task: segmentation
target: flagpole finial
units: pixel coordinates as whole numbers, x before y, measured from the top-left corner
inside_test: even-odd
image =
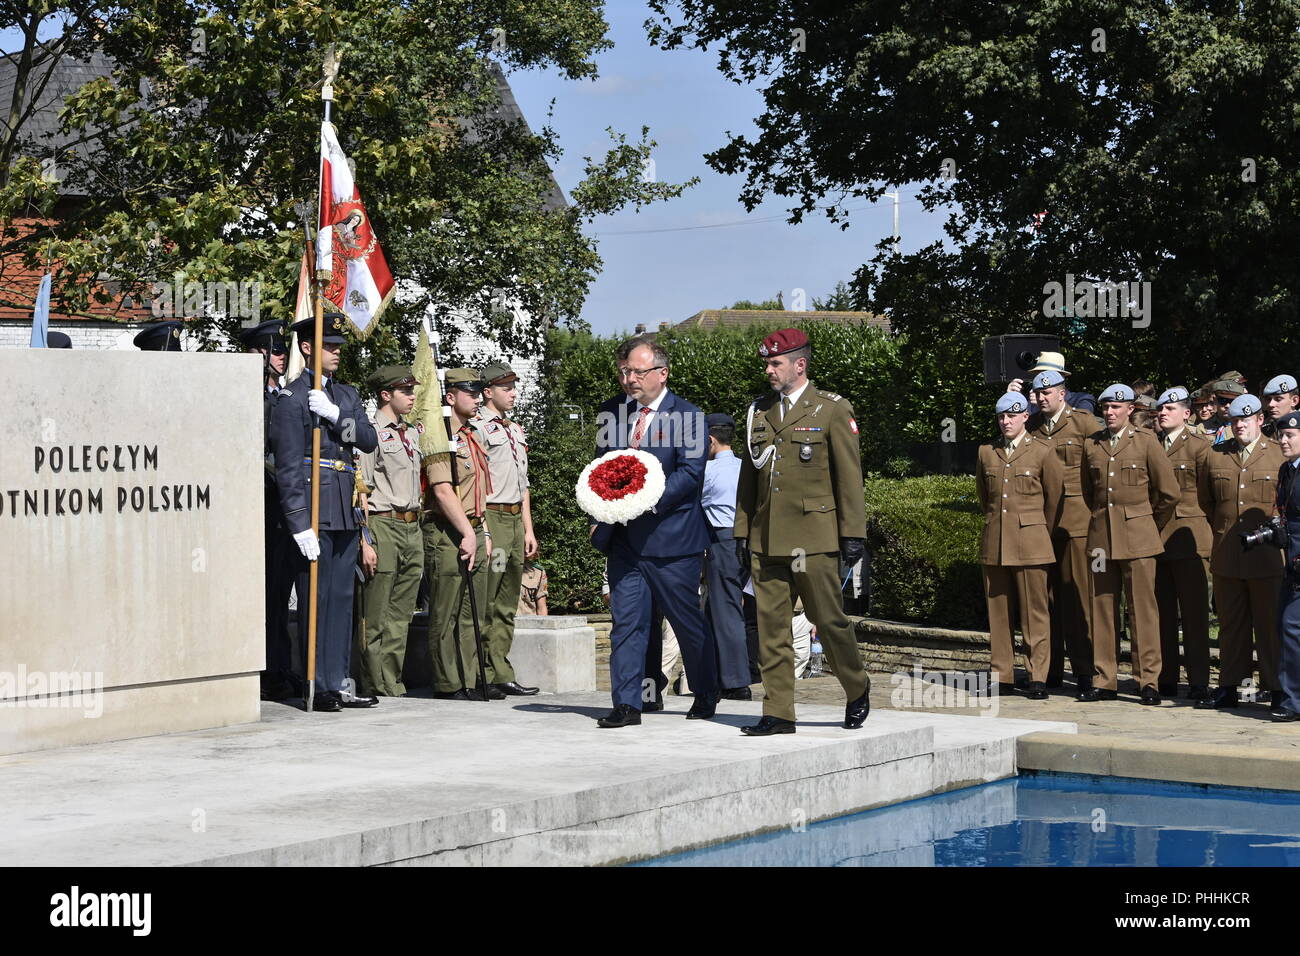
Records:
[[[333,84],[339,70],[341,55],[333,43],[327,46],[323,63],[323,71],[324,83],[322,89],[322,100],[333,102]]]

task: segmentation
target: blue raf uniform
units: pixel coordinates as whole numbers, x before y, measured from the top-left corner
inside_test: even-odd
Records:
[[[269,356],[285,354],[287,348],[283,322],[274,319],[245,330],[240,335],[240,342],[250,350],[261,351],[264,357],[262,392],[264,405],[264,527],[266,602],[266,662],[262,677],[262,699],[278,700],[299,695],[293,676],[291,645],[288,631],[289,595],[294,583],[295,559],[300,556],[284,521],[275,474],[275,457],[271,448],[270,431],[272,413],[280,390],[278,385],[267,384],[273,374]]]
[[[323,394],[339,409],[336,422],[320,416],[319,556],[315,677],[318,709],[337,710],[350,659],[353,594],[359,544],[359,527],[352,503],[355,481],[354,448],[368,453],[377,449],[377,436],[364,411],[357,391],[351,386],[327,378]],[[276,464],[275,476],[284,523],[291,538],[311,528],[311,459],[313,427],[317,419],[309,405],[313,377],[310,368],[279,392],[272,414],[269,440]],[[305,667],[308,624],[309,564],[296,544],[291,544],[299,605],[299,634]],[[323,344],[344,343],[342,315],[327,314]],[[294,324],[301,342],[313,336],[313,319]]]
[[[1280,468],[1277,496],[1277,511],[1285,526],[1286,568],[1280,593],[1278,623],[1280,649],[1279,672],[1280,692],[1271,707],[1273,719],[1281,721],[1294,721],[1300,719],[1300,483],[1297,479],[1299,459],[1290,459]],[[1300,429],[1300,413],[1290,413],[1277,419],[1275,432],[1284,429]]]

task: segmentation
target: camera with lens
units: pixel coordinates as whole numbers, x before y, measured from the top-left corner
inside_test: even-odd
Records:
[[[1285,523],[1281,517],[1276,516],[1252,531],[1240,533],[1242,548],[1244,552],[1258,545],[1269,545],[1280,548],[1285,548],[1287,543],[1287,536]]]

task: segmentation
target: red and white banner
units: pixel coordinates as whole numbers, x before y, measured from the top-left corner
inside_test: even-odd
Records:
[[[365,337],[392,297],[395,285],[332,124],[322,122],[321,145],[320,213],[317,246],[317,270],[325,280],[326,310],[336,309],[347,316],[360,336]]]

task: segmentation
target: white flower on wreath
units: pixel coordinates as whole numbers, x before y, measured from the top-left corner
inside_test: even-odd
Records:
[[[665,489],[665,478],[662,466],[656,457],[646,452],[634,449],[622,449],[607,453],[586,466],[578,479],[575,490],[578,506],[597,522],[611,524],[620,523],[625,524],[648,512],[657,504]],[[641,463],[646,469],[643,487],[638,491],[615,500],[603,499],[588,483],[593,471],[602,464],[622,457],[630,457]]]

